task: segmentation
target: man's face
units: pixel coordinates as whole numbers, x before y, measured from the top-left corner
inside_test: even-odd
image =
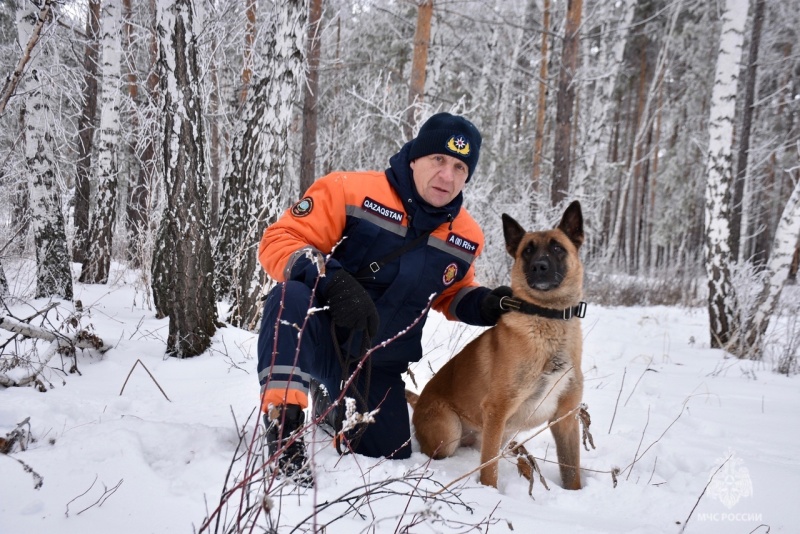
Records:
[[[470,172],[465,162],[454,157],[443,154],[432,154],[418,158],[410,163],[414,181],[417,191],[424,200],[434,207],[442,207],[452,201],[463,189]]]

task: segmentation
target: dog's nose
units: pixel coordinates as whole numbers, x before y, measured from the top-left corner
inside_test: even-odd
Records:
[[[544,259],[534,261],[532,265],[534,273],[543,273],[549,271],[549,262]]]

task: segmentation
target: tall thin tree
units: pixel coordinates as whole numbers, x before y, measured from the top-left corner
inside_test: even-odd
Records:
[[[612,127],[609,117],[613,108],[613,90],[617,83],[619,72],[624,68],[623,55],[629,37],[631,24],[637,4],[637,0],[625,0],[622,5],[616,31],[611,31],[607,38],[603,38],[601,42],[602,49],[598,52],[596,62],[600,63],[601,71],[591,98],[584,100],[588,115],[587,125],[584,131],[583,155],[577,163],[575,186],[576,196],[581,197],[585,185],[597,171],[602,162],[602,146],[609,141],[609,132]]]
[[[745,90],[743,98],[741,127],[738,136],[737,163],[735,171],[732,206],[731,229],[731,256],[733,261],[740,260],[742,226],[747,227],[744,203],[744,193],[747,175],[751,133],[754,112],[755,88],[758,68],[758,57],[766,0],[755,0],[748,58],[748,63],[745,76]]]
[[[244,106],[252,82],[254,62],[254,48],[257,32],[257,4],[256,0],[245,0],[245,12],[246,20],[244,40],[244,49],[241,79],[242,85],[239,94],[239,102],[240,106]]]
[[[216,36],[212,36],[211,48],[212,48],[208,71],[211,86],[209,97],[207,122],[209,131],[209,156],[210,186],[210,218],[212,227],[218,227],[221,183],[221,166],[223,162],[221,156],[222,149],[221,144],[220,112],[221,108],[221,90],[219,70],[219,58],[216,52],[219,47],[219,42]]]
[[[414,36],[412,65],[409,88],[407,113],[404,128],[406,138],[410,139],[413,135],[413,130],[418,118],[419,107],[424,97],[428,52],[431,34],[431,25],[433,10],[433,0],[421,0],[418,5],[418,10],[416,28]]]
[[[47,76],[47,64],[52,56],[48,43],[40,43],[38,56],[30,62],[24,85],[27,94],[25,120],[25,151],[26,169],[30,179],[29,187],[31,218],[36,254],[36,298],[53,297],[72,299],[73,289],[61,196],[56,175],[55,142],[52,130],[54,107]],[[29,2],[18,0],[16,6],[18,37],[21,49],[25,50],[45,4],[50,4],[49,0]]]
[[[303,125],[300,164],[300,190],[305,191],[310,187],[316,178],[316,167],[318,120],[319,70],[321,49],[321,27],[323,0],[310,0],[309,6],[308,34],[306,43],[307,57],[307,72],[306,83],[304,87],[303,114]]]
[[[72,249],[72,260],[81,263],[85,261],[89,240],[90,203],[92,158],[94,135],[96,124],[97,102],[98,93],[99,51],[98,37],[100,30],[100,0],[90,0],[88,3],[86,29],[86,43],[83,60],[84,82],[81,114],[78,120],[78,134],[73,221],[75,232]]]
[[[202,104],[197,39],[201,26],[192,0],[177,0],[168,6],[160,2],[157,7],[158,33],[160,37],[159,63],[164,104],[164,135],[163,146],[165,197],[166,204],[158,232],[152,267],[152,284],[157,313],[169,316],[169,330],[166,353],[180,358],[198,355],[208,348],[216,328],[216,304],[213,283],[213,263],[208,223],[207,191],[204,181],[206,174]]]
[[[535,193],[540,191],[541,168],[544,146],[544,133],[548,87],[547,83],[549,62],[548,48],[550,37],[550,0],[544,0],[541,39],[541,54],[539,72],[537,107],[534,137],[532,176],[532,188]]]
[[[83,283],[98,283],[103,284],[108,281],[111,260],[113,231],[116,219],[117,190],[118,184],[118,149],[120,142],[120,113],[119,109],[120,93],[119,87],[121,67],[121,0],[104,0],[101,17],[102,73],[102,91],[98,140],[97,189],[90,225],[88,249],[79,280]]]
[[[215,253],[217,269],[217,285],[220,295],[230,297],[232,304],[229,320],[234,325],[252,328],[261,311],[259,297],[265,282],[256,258],[257,245],[266,226],[275,219],[283,207],[288,130],[291,122],[293,104],[303,80],[305,25],[307,18],[307,8],[304,0],[288,0],[280,4],[275,4],[269,20],[272,27],[266,34],[270,37],[263,47],[264,63],[258,70],[258,79],[252,87],[242,113],[241,125],[232,144],[231,163],[223,183],[221,226]]]
[[[730,207],[733,176],[732,157],[737,90],[737,80],[742,54],[743,35],[747,16],[747,0],[726,0],[722,18],[719,52],[716,66],[715,81],[710,102],[709,141],[707,156],[707,179],[705,193],[705,263],[708,281],[708,305],[711,346],[720,348],[727,346],[733,335],[733,299],[730,270],[731,253],[730,246]]]
[[[570,180],[572,133],[573,111],[575,100],[575,86],[574,79],[578,65],[580,36],[580,29],[582,14],[583,0],[568,0],[567,7],[567,15],[561,57],[561,66],[559,70],[556,122],[554,145],[553,178],[551,184],[551,205],[556,206],[564,200],[569,192]]]
[[[667,67],[674,43],[679,16],[682,12],[683,0],[679,0],[671,6],[672,11],[667,31],[660,49],[649,88],[643,93],[644,98],[636,101],[641,103],[641,110],[636,113],[637,120],[632,126],[633,132],[631,150],[640,145],[644,142],[651,127],[653,115],[651,109],[658,94],[658,84],[663,79],[661,75]],[[620,185],[616,199],[616,206],[609,206],[609,210],[616,211],[610,222],[613,226],[604,254],[607,261],[614,259],[619,260],[624,250],[624,229],[631,187],[635,177],[638,162],[637,158],[630,156],[624,175],[624,180]],[[613,156],[612,161],[617,157]]]
[[[766,267],[767,276],[765,285],[759,297],[755,314],[747,325],[739,325],[744,331],[744,335],[740,345],[734,349],[738,356],[754,359],[762,359],[764,354],[764,338],[771,319],[775,314],[780,296],[788,277],[795,257],[798,237],[800,233],[800,181],[797,181],[791,195],[784,208],[776,230],[770,255]]]
[[[148,38],[148,68],[144,95],[141,101],[135,101],[144,120],[138,124],[139,130],[138,143],[136,151],[139,156],[139,168],[136,178],[130,185],[126,213],[126,222],[129,241],[129,258],[135,266],[144,268],[147,264],[143,260],[149,228],[151,221],[153,190],[155,186],[155,177],[158,170],[158,155],[156,150],[159,136],[157,110],[160,98],[159,90],[158,57],[158,38],[156,30],[156,0],[149,0],[149,11],[152,15]]]

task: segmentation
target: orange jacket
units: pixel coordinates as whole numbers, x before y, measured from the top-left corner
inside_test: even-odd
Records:
[[[412,329],[407,328],[420,317],[432,296],[434,308],[453,320],[460,320],[473,324],[485,324],[479,314],[479,303],[488,291],[475,281],[474,262],[483,249],[483,234],[476,222],[461,206],[461,195],[448,208],[423,210],[417,203],[410,176],[398,176],[390,170],[386,172],[336,172],[319,179],[309,189],[303,198],[266,229],[259,246],[259,260],[269,275],[277,281],[298,280],[317,288],[317,295],[323,296],[327,277],[318,275],[342,268],[353,274],[413,240],[427,230],[434,229],[427,239],[377,271],[359,280],[372,297],[380,316],[380,327],[376,341],[380,343],[405,331],[399,338],[374,353],[373,361],[418,361],[422,356],[420,338],[425,316]]]

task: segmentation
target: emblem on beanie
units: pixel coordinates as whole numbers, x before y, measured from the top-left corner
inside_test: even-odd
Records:
[[[291,213],[296,217],[304,217],[308,215],[312,210],[313,206],[313,199],[310,197],[305,197],[294,205],[291,209]]]
[[[445,269],[443,275],[443,282],[445,286],[451,285],[454,281],[458,273],[458,266],[454,263],[450,263]]]
[[[451,136],[447,143],[447,147],[450,151],[463,156],[469,156],[471,151],[470,144],[468,140],[465,136],[461,135],[455,135]]]

